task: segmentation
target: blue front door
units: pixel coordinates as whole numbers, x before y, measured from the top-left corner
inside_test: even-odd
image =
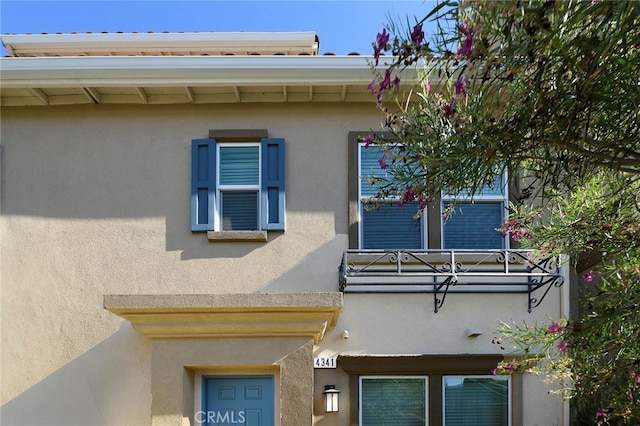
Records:
[[[209,426],[220,425],[269,426],[274,426],[274,377],[270,375],[263,375],[259,376],[203,376],[203,391],[202,412],[198,413],[198,423]]]

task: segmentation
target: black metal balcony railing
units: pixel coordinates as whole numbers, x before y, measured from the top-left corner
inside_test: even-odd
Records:
[[[443,305],[446,297],[449,293],[461,293],[465,294],[478,293],[517,293],[528,294],[528,312],[539,306],[551,289],[563,286],[564,280],[557,257],[535,258],[530,250],[461,250],[429,249],[426,250],[345,250],[339,270],[340,291],[347,293],[434,293],[434,310],[436,314]]]

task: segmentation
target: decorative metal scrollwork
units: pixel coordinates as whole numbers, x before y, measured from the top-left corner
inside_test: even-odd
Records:
[[[564,282],[557,257],[541,258],[534,258],[531,251],[523,250],[456,250],[433,249],[429,250],[348,250],[344,252],[339,271],[339,291],[354,293],[390,293],[397,292],[434,293],[434,311],[438,312],[442,307],[448,293],[523,293],[527,294],[529,312],[540,305],[551,289],[561,287]]]

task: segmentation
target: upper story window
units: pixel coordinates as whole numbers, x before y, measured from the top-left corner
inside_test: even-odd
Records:
[[[284,139],[266,137],[266,131],[211,131],[209,139],[192,140],[192,231],[251,231],[284,230],[285,200]]]
[[[220,222],[218,228],[223,231],[242,230],[259,230],[259,209],[260,177],[260,144],[248,143],[221,144],[216,144],[218,163],[218,182],[216,196],[218,203],[219,216],[213,218]]]
[[[455,198],[445,193],[437,200],[428,205],[421,215],[417,215],[419,204],[415,202],[400,204],[398,198],[376,198],[380,189],[380,184],[371,184],[369,176],[388,177],[387,170],[381,166],[380,161],[384,154],[381,147],[374,145],[366,146],[361,141],[367,133],[351,132],[349,144],[349,248],[354,249],[423,249],[432,248],[455,249],[498,249],[507,248],[508,241],[497,229],[501,227],[505,218],[508,202],[507,180],[505,175],[500,177],[477,193],[459,195]]]
[[[442,235],[442,248],[449,249],[504,249],[508,241],[497,229],[501,227],[504,222],[508,203],[506,178],[502,175],[489,185],[485,185],[482,190],[471,197],[471,194],[463,194],[454,199],[443,192],[441,205]]]
[[[387,177],[386,169],[382,168],[381,161],[384,155],[382,148],[373,145],[367,146],[361,143],[358,148],[359,154],[359,178],[358,182],[359,194],[359,233],[360,239],[358,248],[367,249],[418,249],[425,248],[426,234],[425,236],[426,225],[424,217],[414,217],[418,211],[418,203],[412,202],[400,205],[398,198],[376,198],[380,188],[379,184],[372,184],[368,178],[372,176]]]

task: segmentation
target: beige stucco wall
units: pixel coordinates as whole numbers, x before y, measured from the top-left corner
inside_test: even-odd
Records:
[[[102,308],[104,294],[201,294],[256,292],[327,292],[338,290],[338,268],[343,250],[347,248],[347,132],[379,128],[380,115],[372,104],[244,104],[240,105],[92,106],[2,108],[2,143],[0,243],[1,256],[2,424],[40,425],[149,425],[152,405],[152,345],[126,322]],[[419,353],[499,353],[490,336],[499,320],[545,320],[560,313],[560,292],[552,291],[541,307],[527,315],[525,295],[450,295],[438,315],[433,312],[433,295],[347,295],[338,324],[314,350],[314,354]],[[287,232],[270,234],[268,243],[209,243],[204,235],[190,232],[190,140],[205,137],[213,129],[266,128],[271,136],[286,138]],[[541,413],[531,413],[532,424],[546,424],[542,416],[561,417],[560,406],[555,400]],[[316,391],[313,408],[318,424],[329,425],[341,417],[323,416]],[[483,329],[484,335],[471,339],[465,336],[467,326]],[[530,392],[526,400],[546,400],[546,393]],[[345,381],[338,371],[328,371],[328,380]],[[351,332],[348,341],[339,335],[345,328]]]

